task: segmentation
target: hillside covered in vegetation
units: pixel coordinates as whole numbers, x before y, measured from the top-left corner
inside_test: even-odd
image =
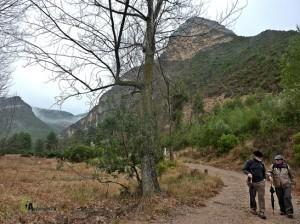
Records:
[[[168,65],[166,62],[166,72],[174,79],[182,80],[186,85],[193,95],[199,89],[203,90],[207,96],[226,94],[226,96],[243,95],[255,92],[259,87],[267,92],[279,92],[281,88],[279,87],[280,73],[280,61],[283,55],[286,51],[289,44],[292,39],[300,35],[294,31],[289,32],[268,30],[252,37],[242,37],[236,36],[232,41],[214,46],[206,50],[200,52],[189,60],[173,62]]]

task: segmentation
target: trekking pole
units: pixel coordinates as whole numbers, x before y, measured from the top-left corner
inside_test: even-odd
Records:
[[[271,185],[270,189],[271,197],[271,202],[273,213],[274,215],[274,206],[275,202],[274,197],[275,190],[272,184]]]
[[[252,178],[248,176],[248,181],[251,185],[252,181]]]

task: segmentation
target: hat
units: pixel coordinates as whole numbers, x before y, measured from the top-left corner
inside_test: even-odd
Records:
[[[283,160],[284,159],[282,155],[276,155],[274,159],[277,160]]]
[[[257,150],[253,152],[253,155],[259,158],[262,158],[263,157],[263,153],[258,150]]]

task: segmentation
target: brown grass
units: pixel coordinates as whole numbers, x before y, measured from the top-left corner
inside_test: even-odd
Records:
[[[92,179],[86,180],[79,176],[74,170],[84,176],[93,176],[94,169],[83,164],[72,164],[72,168],[65,165],[62,170],[56,170],[57,161],[54,159],[44,159],[32,157],[28,158],[13,155],[0,157],[0,208],[0,222],[7,222],[8,219],[23,215],[21,207],[24,200],[31,201],[34,207],[49,209],[54,208],[60,211],[65,211],[82,207],[92,205],[103,199],[112,198],[119,192],[119,187],[115,185],[103,185]]]
[[[164,190],[169,194],[178,199],[185,204],[201,206],[205,205],[204,204],[204,200],[215,195],[220,190],[223,185],[221,178],[209,176],[197,170],[190,170],[183,165],[179,165],[176,169],[164,176],[161,181],[161,185]]]
[[[224,184],[221,179],[217,177],[212,177],[204,174],[197,170],[191,170],[183,164],[177,161],[177,166],[174,168],[170,168],[160,179],[160,185],[162,190],[162,194],[151,198],[142,199],[132,211],[128,217],[137,222],[150,222],[158,218],[160,223],[162,221],[161,217],[167,217],[177,213],[175,211],[181,210],[181,206],[185,205],[193,207],[200,207],[205,206],[205,200],[217,194]]]
[[[65,223],[89,223],[110,222],[124,216],[137,217],[141,217],[145,220],[152,219],[155,217],[167,214],[169,211],[183,203],[191,205],[203,205],[204,199],[214,195],[222,185],[219,179],[206,176],[200,173],[191,174],[189,169],[181,165],[176,168],[169,171],[164,175],[160,179],[163,192],[162,194],[146,200],[133,195],[124,197],[119,195],[120,191],[120,187],[113,184],[103,184],[91,179],[83,179],[78,173],[83,176],[92,176],[95,170],[83,163],[77,164],[72,164],[71,167],[65,164],[61,170],[56,170],[57,162],[55,159],[46,159],[31,157],[21,157],[16,155],[0,156],[0,223]],[[28,213],[24,207],[27,201],[32,202],[34,208],[45,209]],[[118,181],[133,186],[128,181],[123,178],[119,178]],[[107,176],[101,172],[100,176]]]

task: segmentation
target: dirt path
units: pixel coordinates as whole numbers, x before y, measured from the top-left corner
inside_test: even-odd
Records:
[[[278,204],[276,200],[275,205],[275,214],[273,215],[270,201],[269,184],[267,184],[266,191],[266,209],[267,220],[263,220],[249,213],[249,209],[248,189],[245,183],[245,177],[242,173],[214,168],[214,167],[198,164],[187,164],[190,168],[203,170],[207,169],[209,174],[221,177],[225,185],[223,189],[216,197],[212,198],[206,203],[206,207],[195,209],[189,209],[181,215],[174,217],[166,223],[179,224],[217,224],[215,223],[230,224],[268,223],[273,224],[280,223],[289,224],[300,223],[300,198],[293,198],[293,202],[295,211],[295,219],[289,219],[278,214]]]

